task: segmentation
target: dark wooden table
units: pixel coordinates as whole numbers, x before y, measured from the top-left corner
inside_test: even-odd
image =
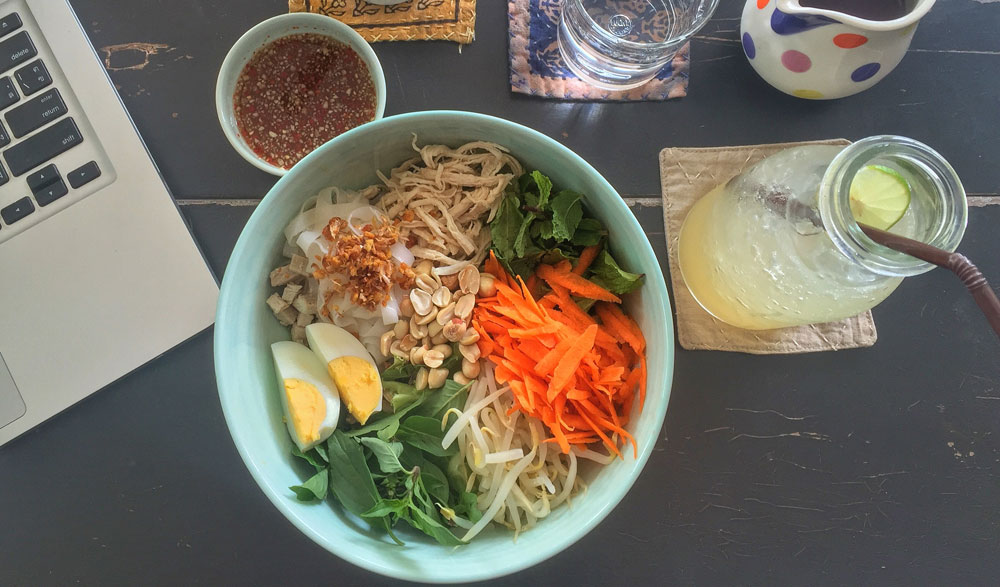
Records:
[[[871,349],[793,356],[755,356],[679,349],[667,422],[651,459],[630,494],[597,529],[563,554],[497,584],[906,584],[925,583],[994,584],[1000,569],[1000,345],[954,278],[938,271],[909,280],[875,311],[880,341]],[[211,332],[205,332],[0,450],[0,584],[384,584],[387,580],[345,563],[309,541],[274,509],[255,485],[236,453],[224,423],[214,385]],[[645,228],[666,272],[656,156],[662,147],[761,143],[890,133],[910,136],[933,145],[955,166],[974,198],[963,250],[999,283],[1000,168],[996,129],[1000,127],[1000,4],[992,0],[941,0],[920,26],[907,59],[886,80],[862,95],[832,103],[799,101],[772,90],[748,67],[737,42],[741,1],[723,0],[716,17],[694,40],[690,96],[672,102],[616,104],[554,102],[510,94],[507,74],[505,2],[480,0],[476,42],[460,51],[450,43],[376,44],[388,84],[387,115],[423,109],[464,109],[496,115],[537,128],[583,155],[617,187]],[[216,72],[230,45],[250,26],[285,9],[283,0],[187,0],[133,1],[71,0],[216,273],[222,275],[237,234],[274,178],[252,168],[229,148],[216,122],[213,97]]]

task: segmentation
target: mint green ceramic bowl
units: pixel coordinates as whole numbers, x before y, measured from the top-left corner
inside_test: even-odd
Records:
[[[539,563],[567,548],[596,526],[624,497],[640,473],[658,438],[668,403],[673,363],[673,330],[667,291],[659,264],[643,231],[616,191],[594,168],[561,144],[533,130],[505,120],[467,112],[438,111],[399,115],[369,123],[335,138],[304,158],[279,180],[256,209],[237,242],[224,275],[215,326],[215,366],[221,404],[236,447],[256,482],[279,511],[315,542],[341,558],[370,571],[407,580],[430,582],[467,582],[506,575]],[[288,487],[306,479],[310,472],[290,455],[291,443],[282,418],[269,344],[289,337],[263,302],[270,293],[267,276],[280,259],[283,226],[297,213],[303,200],[330,184],[354,189],[376,182],[376,169],[388,174],[392,167],[413,155],[411,144],[415,132],[421,144],[442,143],[456,146],[470,140],[488,140],[504,145],[530,169],[540,169],[558,186],[585,193],[587,207],[611,229],[610,240],[618,260],[626,269],[647,274],[646,283],[627,300],[628,308],[646,334],[649,371],[648,393],[642,414],[629,425],[639,445],[638,459],[630,456],[605,467],[581,471],[590,487],[568,507],[561,507],[514,542],[512,533],[502,528],[489,529],[464,547],[448,548],[400,527],[404,547],[395,546],[387,537],[369,529],[367,524],[330,503],[308,504],[297,502]]]

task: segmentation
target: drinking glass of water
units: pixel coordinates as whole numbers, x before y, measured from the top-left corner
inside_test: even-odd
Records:
[[[670,61],[685,42],[706,24],[718,4],[718,0],[563,0],[563,4],[558,33],[558,44],[561,55],[567,66],[581,79],[595,86],[612,90],[627,90],[641,85],[653,78]]]

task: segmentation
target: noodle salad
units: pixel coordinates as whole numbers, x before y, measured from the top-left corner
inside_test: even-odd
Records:
[[[642,408],[646,389],[645,338],[635,321],[622,309],[622,297],[641,287],[644,277],[619,267],[607,245],[607,227],[587,213],[581,193],[556,189],[541,171],[528,171],[500,145],[478,141],[455,148],[439,145],[418,146],[414,137],[415,156],[380,177],[378,183],[354,192],[332,186],[309,198],[284,230],[284,262],[268,276],[274,291],[266,301],[279,322],[289,328],[291,340],[272,344],[279,393],[294,454],[314,467],[314,474],[290,489],[300,501],[332,499],[402,545],[394,529],[401,521],[445,545],[463,545],[494,524],[512,529],[515,538],[587,488],[579,473],[582,460],[604,465],[639,449],[626,427]]]

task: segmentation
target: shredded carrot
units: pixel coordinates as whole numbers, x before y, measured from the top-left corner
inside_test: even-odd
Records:
[[[572,270],[573,273],[582,276],[596,258],[601,249],[600,245],[592,245],[584,248],[581,253],[576,265]]]
[[[543,264],[538,265],[536,271],[539,277],[546,281],[550,286],[557,285],[564,287],[575,295],[590,299],[621,303],[620,298],[604,288],[570,271],[567,262],[554,267]],[[561,270],[564,266],[567,270]]]
[[[540,419],[551,435],[546,441],[556,443],[565,454],[573,447],[602,442],[613,455],[622,456],[621,446],[631,442],[635,456],[639,447],[626,429],[634,397],[638,394],[640,409],[644,401],[646,382],[645,342],[635,322],[610,301],[618,298],[574,273],[568,260],[554,266],[539,265],[538,275],[553,291],[537,301],[528,283],[508,275],[492,255],[484,268],[496,276],[497,296],[477,301],[471,323],[480,336],[480,353],[496,365],[494,375],[499,383],[510,385],[516,411]],[[604,300],[595,305],[596,318],[581,308],[571,295],[587,296],[596,292]]]

